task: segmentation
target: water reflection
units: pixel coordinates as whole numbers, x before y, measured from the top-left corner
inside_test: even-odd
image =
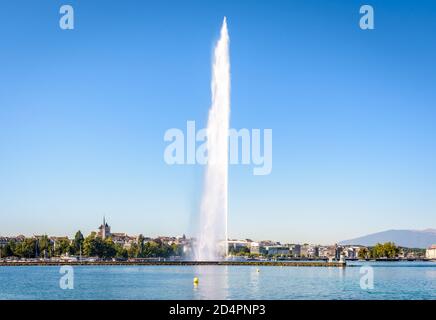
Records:
[[[346,275],[346,267],[338,267],[340,268],[336,268],[338,269],[339,277],[340,280],[344,280],[344,279]]]
[[[259,286],[260,270],[256,267],[250,267],[249,276],[249,287],[250,293],[253,297],[257,297],[259,294]]]
[[[425,274],[428,278],[434,280],[432,279],[436,279],[436,270],[426,270]]]
[[[224,300],[229,299],[229,291],[228,276],[229,271],[228,266],[196,266],[194,269],[194,273],[193,278],[196,277],[198,278],[198,285],[193,284],[193,291],[194,299],[203,299]]]

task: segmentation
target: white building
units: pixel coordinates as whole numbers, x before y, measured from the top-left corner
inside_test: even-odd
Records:
[[[116,244],[121,245],[123,248],[128,249],[130,248],[133,243],[137,243],[137,237],[130,236],[125,233],[111,233],[111,235],[112,241]]]
[[[266,246],[265,248],[269,256],[270,255],[289,255],[290,253],[290,248],[285,246],[277,245],[273,245],[275,246]]]
[[[308,247],[307,252],[307,256],[311,258],[315,258],[319,257],[319,248],[318,246],[314,246],[312,245]]]
[[[257,242],[251,242],[250,247],[250,253],[253,254],[260,254],[261,250],[260,249],[260,244]]]
[[[436,245],[433,245],[429,247],[426,251],[426,258],[429,259],[436,259]]]
[[[359,256],[358,255],[359,248],[353,247],[346,247],[343,251],[344,254],[347,259],[355,259]]]

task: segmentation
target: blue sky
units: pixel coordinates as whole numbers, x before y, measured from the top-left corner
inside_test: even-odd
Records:
[[[197,220],[203,168],[196,166],[168,166],[163,162],[164,132],[170,128],[184,128],[188,119],[205,126],[210,102],[211,55],[223,17],[227,15],[231,44],[232,99],[231,128],[271,128],[273,132],[273,171],[269,176],[253,176],[251,166],[231,166],[229,181],[229,233],[232,238],[274,239],[286,242],[311,242],[328,243],[386,229],[422,229],[436,226],[436,69],[435,58],[436,6],[434,1],[238,1],[2,1],[0,5],[0,235],[31,234],[72,235],[78,228],[86,233],[95,230],[105,214],[114,231],[153,236],[193,234]],[[375,30],[364,31],[359,28],[359,7],[367,2],[375,8]],[[59,28],[59,7],[67,2],[75,8],[75,29],[66,31]]]

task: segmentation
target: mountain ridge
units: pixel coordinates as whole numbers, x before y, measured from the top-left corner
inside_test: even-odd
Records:
[[[392,242],[399,246],[411,248],[427,248],[436,243],[436,229],[430,228],[422,230],[394,229],[387,230],[370,234],[355,238],[347,240],[340,241],[339,244],[344,245],[354,245],[373,246],[377,243]]]

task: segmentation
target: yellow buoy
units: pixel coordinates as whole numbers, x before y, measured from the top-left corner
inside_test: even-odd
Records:
[[[198,285],[199,281],[200,280],[196,277],[194,277],[193,281],[194,285]]]
[[[260,269],[257,268],[256,271],[259,272],[260,272]]]

